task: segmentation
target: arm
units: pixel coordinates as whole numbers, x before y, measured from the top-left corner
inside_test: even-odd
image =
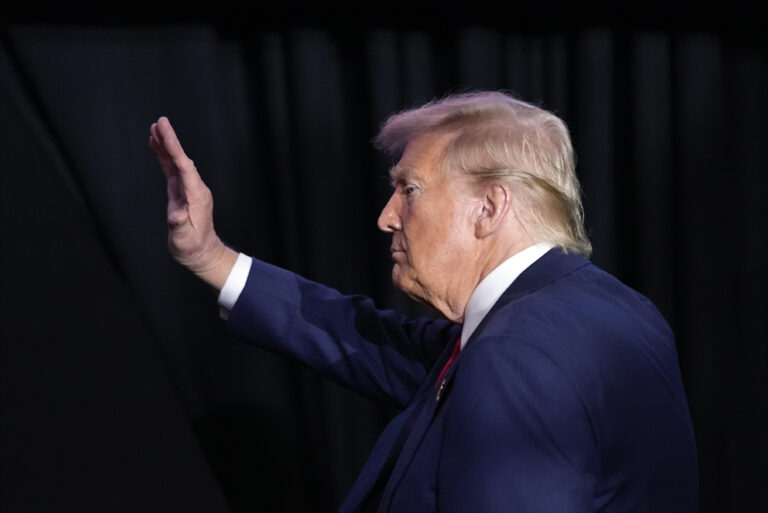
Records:
[[[461,326],[444,320],[408,319],[394,311],[377,309],[370,299],[360,296],[346,296],[333,289],[303,278],[286,270],[253,259],[247,283],[230,314],[227,326],[230,333],[247,339],[265,349],[295,358],[325,376],[373,399],[402,408],[408,403],[429,372],[438,356],[446,345],[456,342]]]
[[[217,291],[221,289],[237,258],[237,253],[223,244],[215,232],[213,222],[213,201],[211,192],[202,180],[193,162],[185,153],[167,117],[162,117],[151,125],[149,143],[156,156],[166,177],[168,198],[167,221],[169,230],[168,241],[170,252],[174,258]]]

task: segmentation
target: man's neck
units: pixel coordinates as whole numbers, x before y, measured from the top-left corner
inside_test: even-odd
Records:
[[[468,303],[473,293],[482,282],[499,266],[517,254],[535,244],[527,234],[519,230],[514,232],[506,231],[500,231],[492,236],[478,241],[476,246],[465,255],[465,264],[456,269],[456,273],[452,279],[446,281],[447,288],[439,292],[424,302],[445,317],[457,323],[464,323],[464,317]]]

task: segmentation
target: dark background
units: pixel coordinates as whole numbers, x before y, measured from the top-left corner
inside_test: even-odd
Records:
[[[371,295],[380,306],[423,314],[390,285],[389,237],[377,232],[374,222],[390,191],[386,171],[392,160],[374,152],[370,141],[388,114],[448,93],[479,89],[504,89],[558,113],[571,128],[583,183],[588,226],[595,248],[593,261],[652,298],[674,329],[699,448],[702,512],[768,511],[768,299],[766,196],[767,178],[768,57],[762,18],[746,6],[682,7],[671,4],[635,4],[607,10],[578,6],[472,4],[447,10],[448,4],[381,3],[349,9],[307,2],[234,9],[224,1],[198,10],[188,3],[177,3],[84,11],[69,3],[53,8],[18,2],[0,15],[0,511],[330,511],[341,504],[377,435],[393,412],[313,375],[300,365],[224,336],[214,294],[173,262],[166,252],[165,181],[147,146],[149,123],[167,114],[215,196],[217,230],[235,248],[343,290]]]

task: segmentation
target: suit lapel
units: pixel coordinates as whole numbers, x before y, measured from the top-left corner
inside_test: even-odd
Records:
[[[559,248],[553,248],[530,266],[515,280],[494,305],[478,326],[453,364],[444,377],[444,387],[442,391],[434,387],[433,380],[437,379],[440,370],[450,356],[451,347],[447,347],[427,379],[432,380],[429,387],[423,387],[421,391],[426,397],[418,401],[422,406],[413,413],[413,421],[409,429],[404,431],[405,440],[383,494],[379,511],[387,511],[393,493],[426,434],[439,405],[448,399],[448,389],[461,361],[461,355],[471,343],[475,342],[483,329],[499,310],[518,299],[539,289],[588,264],[588,260],[580,255],[563,253]]]
[[[438,376],[440,371],[447,362],[453,350],[454,343],[448,343],[435,363],[409,405],[384,428],[356,481],[339,510],[339,513],[358,511],[360,507],[370,503],[371,498],[381,494],[382,490],[391,481],[392,470],[399,458],[405,451],[404,445],[409,438],[409,434],[413,432],[431,396],[430,391],[434,389],[434,383]],[[457,325],[456,339],[460,331]]]
[[[438,402],[436,398],[437,390],[432,384],[424,394],[421,408],[415,412],[414,421],[410,430],[406,433],[405,439],[402,449],[397,457],[394,467],[384,490],[378,512],[389,511],[389,505],[393,497],[393,493],[404,474],[414,455],[426,433],[437,408]]]

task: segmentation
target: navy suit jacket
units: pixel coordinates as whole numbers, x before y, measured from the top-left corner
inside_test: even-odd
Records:
[[[581,257],[553,249],[524,271],[502,296],[475,331],[448,372],[441,392],[434,384],[459,335],[461,326],[444,320],[408,319],[394,312],[376,309],[370,299],[341,293],[255,259],[245,288],[230,314],[227,328],[261,346],[296,358],[330,378],[368,396],[404,410],[385,428],[340,511],[421,512],[697,512],[698,483],[696,447],[671,329],[650,301]]]

